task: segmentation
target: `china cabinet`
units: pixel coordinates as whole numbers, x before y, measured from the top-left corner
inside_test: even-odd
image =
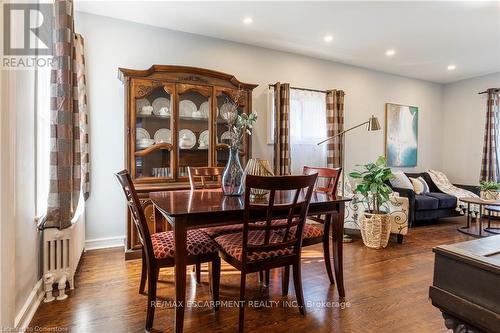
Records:
[[[119,68],[119,76],[125,87],[125,164],[130,173],[143,204],[151,233],[155,230],[152,205],[149,199],[149,192],[180,189],[189,189],[187,167],[224,166],[229,158],[229,150],[228,141],[230,137],[225,119],[230,102],[237,102],[239,113],[250,113],[252,109],[252,91],[257,85],[242,83],[232,75],[222,73],[206,69],[180,66],[154,65],[147,70],[139,70]],[[140,257],[140,245],[135,228],[128,215],[127,224],[126,259]],[[243,167],[251,156],[251,140],[247,136],[239,153]]]

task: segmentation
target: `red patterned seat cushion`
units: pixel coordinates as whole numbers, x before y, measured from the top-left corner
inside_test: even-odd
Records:
[[[210,227],[202,229],[205,233],[209,235],[210,237],[215,238],[221,235],[228,234],[228,233],[241,232],[243,228],[243,224],[234,224],[236,225],[231,225],[214,227]]]
[[[243,233],[233,233],[220,236],[214,239],[219,245],[221,249],[229,255],[240,261],[242,260],[242,242]],[[255,252],[249,255],[247,259],[249,261],[255,261],[279,256],[288,255],[293,253],[293,248],[290,248],[274,250],[265,252]],[[248,232],[248,244],[253,245],[262,245],[265,237],[265,231],[259,231],[252,231]],[[282,241],[282,237],[277,233],[271,233],[270,239],[270,243],[274,243]]]
[[[188,255],[192,256],[213,253],[218,253],[218,247],[214,240],[201,230],[194,230],[188,230],[187,237],[187,247]],[[175,257],[174,235],[172,231],[165,231],[167,232],[162,232],[151,235],[154,254],[157,259],[171,258]]]
[[[323,230],[321,226],[320,228],[320,225],[316,223],[312,224],[313,223],[307,223],[304,225],[303,234],[303,239],[321,237],[323,236]],[[272,221],[272,225],[279,225],[286,224],[288,220],[284,219],[282,219],[278,220]],[[295,226],[290,229],[293,235],[296,229],[296,227]]]

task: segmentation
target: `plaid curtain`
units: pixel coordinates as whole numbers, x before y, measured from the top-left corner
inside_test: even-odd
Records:
[[[88,116],[86,107],[83,47],[83,39],[74,34],[73,13],[73,2],[69,0],[55,0],[54,5],[54,17],[53,36],[54,50],[51,74],[51,120],[50,137],[51,141],[50,154],[50,180],[47,213],[44,223],[44,228],[55,227],[61,229],[71,226],[71,222],[78,204],[82,184],[82,171],[87,174],[83,176],[85,181],[88,185]]]
[[[79,34],[75,34],[74,57],[74,79],[76,83],[76,90],[74,93],[74,100],[77,104],[78,115],[80,136],[80,148],[81,170],[82,191],[86,201],[90,193],[90,172],[89,139],[89,115],[87,107],[86,75],[85,73],[84,38]]]
[[[486,119],[482,161],[480,177],[480,181],[489,181],[498,182],[500,179],[500,172],[497,157],[497,148],[499,137],[499,123],[500,101],[499,92],[495,89],[488,89],[488,95]]]
[[[276,175],[290,175],[290,141],[289,134],[290,120],[289,116],[290,108],[290,86],[288,83],[280,84],[278,81],[274,86],[275,121],[274,126],[274,171]]]
[[[327,137],[333,136],[344,130],[344,92],[341,90],[329,90],[326,94]],[[327,166],[331,168],[336,167],[340,167],[342,163],[342,154],[343,156],[341,136],[328,141],[327,150]]]

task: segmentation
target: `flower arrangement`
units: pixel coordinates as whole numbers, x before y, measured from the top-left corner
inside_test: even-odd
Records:
[[[221,109],[221,117],[226,120],[228,128],[230,141],[229,148],[229,158],[222,177],[222,188],[225,194],[231,196],[238,196],[243,194],[244,188],[244,184],[243,180],[244,174],[239,158],[239,151],[242,145],[244,136],[247,135],[251,135],[253,127],[257,119],[257,114],[253,112],[249,114],[244,113],[238,114],[238,108],[242,97],[245,92],[239,89],[234,99],[228,99],[225,105],[229,105],[223,114]]]
[[[251,135],[252,133],[253,126],[257,120],[258,117],[256,111],[249,114],[243,113],[238,115],[238,108],[241,99],[244,92],[239,89],[234,99],[227,98],[227,104],[230,106],[229,109],[223,116],[227,123],[228,129],[230,133],[230,148],[240,150],[243,140],[245,134]]]

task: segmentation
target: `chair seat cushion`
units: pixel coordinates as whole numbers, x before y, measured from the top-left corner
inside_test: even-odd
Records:
[[[430,196],[424,195],[415,195],[415,209],[418,210],[425,210],[438,209],[439,205],[439,200],[436,198]]]
[[[196,230],[188,230],[187,237],[187,250],[189,256],[193,256],[214,253],[218,253],[218,247],[215,241],[201,230],[194,229]],[[154,234],[151,235],[151,239],[154,253],[156,259],[174,258],[175,254],[174,237],[173,231],[167,231]]]
[[[223,250],[224,252],[241,261],[242,241],[243,234],[240,232],[238,233],[225,234],[215,238],[215,240]],[[292,253],[292,248],[289,249],[264,252],[260,252],[252,253],[247,260],[252,261],[267,259],[273,257],[290,254]],[[303,239],[310,239],[324,236],[323,235],[323,229],[319,226],[314,224],[306,223],[303,230]],[[265,231],[257,230],[259,231],[250,231],[248,234],[249,244],[254,245],[264,244],[263,243],[265,235]],[[277,230],[271,232],[270,243],[281,241],[284,230]],[[286,220],[277,220],[272,222],[273,225],[277,225],[286,224]],[[290,228],[290,237],[294,237],[296,226]]]
[[[449,208],[455,208],[457,203],[457,198],[454,196],[448,194],[442,193],[433,192],[429,193],[426,193],[427,196],[430,196],[439,200],[439,203],[438,208],[444,208],[442,209]]]
[[[243,224],[237,224],[233,225],[222,226],[203,228],[202,230],[208,235],[213,238],[215,238],[221,235],[228,234],[228,233],[241,232],[243,228]]]
[[[303,231],[303,239],[307,239],[321,237],[323,236],[323,228],[317,223],[305,223]],[[272,225],[284,225],[288,222],[287,221],[286,219],[282,219],[278,220],[272,221]],[[294,234],[294,233],[296,229],[296,226],[290,228],[291,234],[293,238]],[[277,231],[282,233],[285,229]]]
[[[217,237],[215,240],[220,247],[225,253],[241,262],[242,260],[242,251],[243,233],[232,233]],[[281,256],[293,254],[293,247],[289,248],[262,252],[255,252],[250,254],[247,259],[249,261],[256,261]],[[265,231],[261,230],[256,231],[248,231],[248,244],[253,245],[262,245],[265,237]],[[270,244],[282,241],[282,236],[275,232],[271,232],[270,237]]]

